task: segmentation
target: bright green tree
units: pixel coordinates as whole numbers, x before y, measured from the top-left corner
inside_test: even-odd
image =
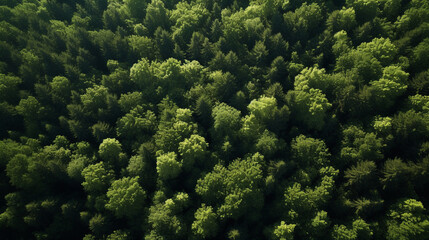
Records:
[[[190,137],[179,143],[179,147],[178,150],[182,158],[182,165],[184,169],[190,169],[196,161],[198,161],[202,162],[207,153],[208,144],[205,139],[205,138],[195,134],[194,134],[190,136]]]
[[[295,229],[296,224],[287,224],[283,221],[281,221],[280,225],[279,225],[275,227],[274,232],[275,239],[284,240],[293,240],[294,238],[293,234]]]
[[[203,205],[199,208],[198,208],[194,215],[195,215],[195,219],[193,223],[192,222],[192,227],[193,233],[197,236],[204,238],[208,238],[216,236],[216,235],[218,231],[218,223],[217,216],[212,207],[201,204]]]
[[[332,105],[327,99],[325,94],[323,94],[321,90],[312,88],[306,87],[301,90],[288,91],[287,97],[293,117],[298,124],[302,122],[306,128],[314,130],[321,130],[323,127],[328,116],[327,112]]]
[[[144,208],[144,202],[146,197],[146,193],[139,184],[138,181],[139,177],[125,177],[118,180],[113,181],[110,187],[107,192],[108,201],[105,208],[111,211],[118,217],[132,217],[141,215]]]
[[[163,180],[166,180],[177,177],[181,172],[182,170],[182,163],[180,163],[177,159],[177,154],[174,152],[170,152],[165,154],[164,154],[157,157],[157,164],[156,168],[158,173],[159,178]]]
[[[235,160],[226,168],[220,165],[216,165],[213,170],[213,171],[205,175],[204,178],[198,180],[196,188],[197,194],[201,196],[205,203],[218,205],[217,212],[218,216],[222,219],[231,218],[236,219],[248,213],[249,209],[259,209],[263,205],[263,201],[261,189],[262,185],[262,166],[263,156],[257,153],[243,160]]]
[[[425,209],[422,203],[414,199],[407,199],[400,202],[396,205],[394,209],[389,212],[389,218],[386,239],[390,240],[397,239],[401,240],[410,239],[425,239],[429,232],[429,221],[428,217],[424,213]]]
[[[298,166],[303,169],[310,168],[320,169],[321,167],[325,167],[329,165],[331,155],[326,145],[323,140],[316,139],[302,135],[301,135],[292,140],[291,145],[291,149],[292,157]]]
[[[121,143],[117,140],[113,138],[105,138],[99,147],[99,151],[98,152],[100,157],[105,161],[111,164],[112,164],[116,163],[119,159],[120,154],[122,151],[122,147]]]
[[[111,181],[112,181],[114,176],[112,171],[106,169],[103,162],[99,162],[101,163],[92,164],[88,166],[82,171],[82,175],[84,179],[84,182],[82,182],[82,185],[86,191],[92,194],[101,194],[105,192],[110,185]]]
[[[213,108],[212,115],[214,121],[213,126],[214,131],[216,135],[220,137],[229,136],[239,129],[240,125],[240,111],[224,103],[222,103]]]

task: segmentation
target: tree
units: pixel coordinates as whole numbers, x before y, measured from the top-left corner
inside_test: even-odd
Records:
[[[249,55],[249,59],[252,64],[252,65],[261,66],[265,66],[267,62],[269,53],[267,48],[263,42],[261,41],[257,41],[254,46]]]
[[[130,176],[135,177],[135,176],[144,177],[146,172],[149,168],[147,160],[143,156],[137,155],[130,157],[129,163],[127,167],[127,171]]]
[[[332,235],[333,239],[338,240],[345,240],[366,239],[370,239],[373,234],[372,230],[370,228],[368,223],[361,219],[357,219],[352,223],[352,227],[348,228],[344,225],[335,225],[334,228]]]
[[[263,13],[263,7],[254,5],[233,13],[226,14],[222,14],[223,34],[226,41],[226,49],[229,51],[241,52],[245,50],[243,47],[242,42],[249,46],[254,46],[255,42],[259,39],[262,34],[264,30],[264,25],[261,19]],[[212,31],[214,34],[216,25],[214,22],[212,26],[213,27]]]
[[[309,87],[315,89],[319,89],[326,93],[327,89],[331,88],[331,81],[330,83],[325,69],[320,69],[317,67],[314,67],[310,68],[305,68],[295,77],[295,81],[294,84],[295,90],[304,90]]]
[[[281,83],[282,85],[285,89],[289,89],[290,85],[290,83],[286,80],[287,72],[287,64],[282,56],[278,56],[272,61],[270,69],[266,77],[268,81],[269,80],[270,80],[274,83]]]
[[[226,136],[231,136],[234,132],[238,130],[240,126],[240,111],[224,103],[220,103],[220,104],[214,107],[212,111],[212,116],[214,121],[213,126],[214,132],[218,137],[222,138]]]
[[[282,220],[279,226],[278,226],[274,229],[274,233],[275,239],[284,240],[293,240],[293,235],[296,224],[287,224],[283,221]]]
[[[67,167],[67,173],[69,177],[80,182],[82,182],[84,178],[83,179],[82,173],[83,169],[88,165],[90,161],[91,160],[86,157],[81,155],[73,155],[73,157],[71,161],[69,163]]]
[[[147,6],[146,1],[132,0],[125,0],[124,3],[125,7],[127,8],[130,13],[131,17],[137,19],[135,20],[139,21],[143,20],[144,14],[145,16],[146,4]]]
[[[176,7],[171,13],[170,19],[173,24],[172,30],[173,32],[172,36],[174,41],[178,43],[179,45],[184,47],[188,43],[189,43],[192,36],[193,32],[199,31],[205,25],[208,18],[209,14],[208,10],[201,5],[193,3],[179,2]]]
[[[130,14],[127,8],[123,8],[118,2],[109,2],[107,9],[103,12],[102,19],[104,27],[105,28],[115,32],[118,27],[123,27],[125,24],[125,20]]]
[[[349,36],[348,38],[347,32],[346,32],[342,30],[334,34],[335,43],[334,44],[332,47],[332,50],[335,56],[338,57],[345,54],[349,51],[350,51],[351,46],[351,42]]]
[[[35,139],[28,138],[23,142],[32,147],[26,150],[21,153],[17,152],[17,154],[10,159],[6,166],[6,173],[10,180],[13,186],[31,193],[38,194],[42,194],[52,190],[59,184],[65,184],[67,176],[67,163],[70,159],[71,151],[54,145],[48,145],[42,148],[39,141]]]
[[[119,230],[115,230],[113,233],[108,236],[107,236],[106,240],[124,240],[129,239],[129,233],[127,231]]]
[[[410,187],[412,180],[413,182],[411,167],[400,159],[396,158],[394,159],[388,159],[384,164],[383,172],[382,170],[383,175],[380,179],[384,190],[389,194],[396,196],[401,196],[405,197],[414,190]]]
[[[25,99],[21,99],[19,103],[16,107],[17,112],[24,117],[27,121],[31,121],[32,118],[33,120],[35,116],[39,116],[43,112],[44,108],[35,97],[31,96],[29,96],[29,97]]]
[[[341,10],[337,10],[332,12],[329,16],[327,20],[327,23],[328,29],[334,33],[342,30],[346,32],[350,32],[357,26],[355,10],[354,8],[344,8],[344,6]]]
[[[290,114],[289,109],[286,105],[279,108],[276,98],[272,97],[267,97],[263,96],[258,99],[252,100],[247,107],[251,115],[254,115],[257,121],[263,125],[266,128],[275,132],[283,130],[286,127],[284,126],[288,120]]]
[[[156,239],[163,238],[171,240],[176,239],[183,236],[185,232],[184,232],[187,226],[179,214],[186,210],[188,206],[189,195],[185,193],[181,192],[178,193],[172,198],[167,199],[162,192],[157,192],[156,195],[157,201],[154,205],[150,207],[149,211],[148,222],[151,226],[151,230],[145,237],[145,239]]]
[[[284,193],[284,201],[286,209],[286,215],[289,220],[294,222],[301,223],[305,223],[315,217],[318,211],[322,209],[326,206],[328,202],[331,198],[335,186],[335,182],[334,178],[337,176],[339,171],[331,167],[324,167],[319,170],[320,177],[319,184],[314,187],[315,188],[308,187],[304,189],[300,183],[296,182],[292,185],[288,187]],[[302,231],[306,231],[303,228]]]
[[[131,81],[135,83],[140,89],[149,88],[154,85],[153,69],[151,66],[151,64],[148,59],[144,58],[143,58],[133,65],[130,70],[130,77]]]
[[[376,0],[347,0],[345,4],[349,7],[354,7],[352,8],[356,11],[356,15],[357,19],[359,19],[361,23],[372,20],[378,13],[379,9],[378,8],[378,4]]]
[[[158,173],[159,178],[163,180],[166,180],[177,177],[181,172],[182,170],[182,165],[183,164],[178,161],[177,160],[177,154],[174,152],[171,152],[164,154],[157,157],[157,164],[156,168]]]
[[[143,93],[135,91],[136,92],[130,92],[125,94],[121,94],[120,98],[119,98],[118,102],[122,111],[122,112],[127,113],[131,112],[130,111],[138,106],[145,106],[144,102]]]
[[[112,164],[113,165],[118,162],[120,153],[122,152],[122,146],[119,141],[113,138],[105,138],[101,144],[100,143],[98,154],[99,152],[100,157],[108,163]]]
[[[351,168],[346,170],[344,176],[346,180],[345,185],[351,189],[359,196],[364,196],[366,192],[370,189],[375,187],[377,183],[376,166],[373,161],[361,161],[363,162],[358,162],[356,166],[351,167]]]
[[[159,149],[164,152],[168,152],[177,151],[180,142],[189,137],[193,134],[197,134],[197,125],[193,122],[192,113],[191,109],[181,109],[176,106],[169,110],[172,112],[165,111],[166,115],[165,114],[166,119],[161,116],[160,124],[159,124],[157,132],[155,136],[155,142]]]
[[[311,224],[311,230],[309,230],[310,235],[315,239],[318,239],[323,237],[326,236],[328,231],[330,222],[328,217],[327,212],[322,210],[322,211],[317,212],[316,216],[312,219]]]
[[[388,109],[394,104],[395,100],[405,92],[407,88],[406,82],[409,74],[401,70],[401,68],[396,66],[391,66],[384,68],[382,78],[377,81],[369,82],[374,90],[374,94],[376,99],[374,99],[375,103],[374,105],[381,104],[378,108],[383,109]]]
[[[7,165],[6,170],[8,176],[9,176],[11,184],[19,188],[27,188],[31,183],[31,179],[28,173],[27,174],[27,169],[29,164],[29,160],[28,157],[23,154],[17,154],[11,159]]]
[[[83,169],[82,174],[83,177],[85,181],[81,183],[85,190],[91,194],[102,194],[106,191],[114,177],[113,172],[105,169],[104,164],[103,162],[99,162],[101,163],[92,164]]]
[[[291,119],[295,119],[298,124],[301,123],[307,128],[313,130],[321,130],[325,123],[325,119],[328,117],[327,114],[328,109],[333,105],[327,100],[325,94],[323,94],[321,90],[307,87],[301,90],[288,91],[287,98],[292,114]]]
[[[219,19],[215,19],[212,24],[210,30],[211,41],[212,40],[214,42],[218,40],[222,34],[221,21],[220,23]]]
[[[236,89],[236,79],[232,74],[228,72],[224,73],[221,71],[213,71],[209,76],[210,81],[213,83],[209,84],[208,88],[212,96],[212,98],[216,99],[222,102],[223,101],[227,102],[230,100]]]
[[[398,52],[398,50],[394,44],[392,44],[389,38],[374,38],[371,42],[363,43],[357,47],[357,51],[361,51],[364,53],[370,54],[376,58],[383,66],[386,66],[394,60]]]
[[[20,125],[19,117],[18,115],[15,107],[11,105],[6,102],[1,102],[0,105],[0,113],[3,117],[0,121],[0,134],[1,136],[5,136],[7,132],[13,129],[17,129],[15,128]]]
[[[145,19],[143,20],[144,24],[147,28],[150,34],[153,34],[158,27],[160,27],[167,30],[169,29],[170,25],[169,15],[167,10],[164,5],[164,2],[159,0],[153,0],[147,5]]]
[[[298,8],[293,12],[291,10],[283,15],[285,23],[290,34],[294,34],[295,36],[293,39],[296,41],[303,40],[307,40],[312,34],[316,33],[320,25],[323,21],[322,9],[317,3],[313,3],[309,4],[305,3]]]
[[[189,170],[194,164],[196,160],[202,162],[207,153],[208,144],[205,139],[205,138],[195,134],[194,134],[190,136],[190,137],[179,143],[179,147],[178,150],[182,158],[182,165],[185,170]]]
[[[331,154],[330,154],[326,145],[323,140],[316,139],[302,135],[300,135],[291,141],[291,148],[292,158],[301,169],[313,168],[318,170],[323,167],[329,166]]]
[[[91,127],[93,136],[96,140],[97,142],[101,142],[105,139],[109,137],[111,137],[113,132],[111,127],[108,123],[102,122],[98,122]]]
[[[109,228],[111,227],[111,223],[110,223],[108,218],[105,216],[101,214],[95,214],[89,221],[89,228],[94,235],[97,236],[101,236],[106,233],[109,232]]]
[[[106,87],[97,85],[97,86],[92,87],[86,89],[86,93],[81,95],[81,100],[83,107],[84,111],[88,113],[89,114],[97,114],[99,110],[99,109],[103,109],[107,108],[107,103],[109,95],[108,90]]]
[[[428,68],[422,63],[429,61],[428,54],[429,39],[425,39],[416,46],[413,50],[412,67],[414,68],[413,70],[417,72],[424,70]]]
[[[50,84],[52,91],[52,98],[53,102],[57,102],[62,104],[64,105],[68,103],[70,98],[71,92],[71,85],[69,80],[65,77],[59,76],[57,76],[53,78],[51,83]]]
[[[30,88],[31,84],[31,83],[35,82],[38,77],[40,77],[41,71],[42,70],[41,61],[40,57],[36,54],[34,50],[24,48],[19,52],[22,56],[22,63],[19,67],[19,71],[21,78],[22,76],[23,84]]]
[[[204,35],[198,32],[194,32],[188,45],[188,53],[191,59],[193,59],[201,62],[203,58],[202,53],[203,48],[203,44],[205,40],[206,39]]]
[[[401,1],[395,0],[389,0],[385,2],[381,12],[388,20],[396,20],[396,16],[398,16],[402,6]]]
[[[262,185],[262,164],[263,156],[257,153],[243,160],[235,160],[226,168],[220,165],[216,165],[212,172],[208,173],[204,178],[198,180],[196,187],[197,194],[201,196],[205,203],[210,204],[216,204],[217,208],[217,214],[221,219],[225,219],[229,218],[236,219],[246,214],[251,214],[246,211],[252,209],[256,210],[261,208],[263,201],[261,189]]]
[[[146,197],[146,193],[138,183],[139,177],[126,177],[114,181],[111,185],[107,192],[108,202],[105,208],[111,211],[118,217],[129,217],[129,218],[141,215],[144,207],[144,202]]]
[[[167,59],[173,56],[174,44],[173,40],[170,33],[164,29],[160,27],[158,27],[154,33],[154,37],[160,52],[160,57],[161,55],[162,59]]]
[[[414,199],[407,199],[398,203],[389,213],[389,218],[387,230],[387,234],[386,239],[390,240],[397,239],[425,239],[429,231],[429,220],[424,213],[425,209],[422,203]]]
[[[391,133],[392,129],[392,118],[390,117],[377,117],[374,121],[373,127],[377,133],[378,134],[386,135],[387,134]]]
[[[257,141],[255,145],[256,151],[269,158],[273,157],[277,152],[283,148],[283,142],[277,138],[277,137],[274,133],[270,132],[267,130],[265,130]]]
[[[384,200],[379,196],[378,192],[373,189],[368,189],[365,191],[363,191],[362,197],[357,198],[359,195],[355,192],[347,192],[346,195],[347,198],[354,198],[352,199],[346,199],[344,203],[345,206],[353,208],[356,215],[364,219],[371,219],[379,215],[383,210]],[[377,185],[373,186],[377,188]]]
[[[185,84],[188,87],[184,88],[187,89],[191,87],[201,83],[205,80],[206,74],[206,68],[197,61],[193,60],[194,61],[185,61],[185,63],[181,65],[180,74],[183,76]]]
[[[128,40],[129,44],[133,52],[137,57],[138,59],[145,58],[152,60],[156,59],[157,58],[159,54],[159,50],[157,46],[154,41],[150,38],[145,36],[141,36],[133,35],[128,38]]]
[[[394,146],[400,146],[402,147],[396,148],[400,157],[402,156],[406,157],[411,156],[415,156],[419,143],[423,141],[428,131],[427,127],[427,123],[425,116],[421,112],[417,112],[413,110],[409,110],[405,112],[399,112],[394,116],[392,120],[392,124],[393,132],[395,137],[394,142]]]
[[[133,109],[123,117],[118,120],[116,132],[117,132],[117,136],[128,139],[145,139],[144,137],[148,135],[155,133],[156,125],[157,121],[155,113],[149,110],[145,111],[143,107],[139,106]]]
[[[156,80],[158,87],[157,91],[161,94],[171,96],[175,100],[179,102],[183,97],[183,93],[184,93],[183,89],[187,87],[186,82],[182,73],[182,65],[180,61],[174,58],[170,58],[165,61],[161,63],[152,63],[154,70],[154,76]]]
[[[355,126],[351,126],[343,130],[343,139],[342,143],[341,156],[347,163],[343,163],[345,164],[362,160],[366,160],[377,161],[383,158],[382,150],[384,146],[383,139],[378,138],[374,133],[367,133]]]
[[[16,103],[18,99],[16,96],[18,95],[19,86],[22,82],[22,81],[19,77],[0,74],[0,101],[4,101],[12,103]]]
[[[195,235],[204,238],[210,238],[216,236],[218,229],[217,215],[216,214],[211,206],[206,206],[205,204],[201,204],[203,205],[199,208],[198,208],[194,215],[195,219],[193,223],[192,224],[192,229]]]

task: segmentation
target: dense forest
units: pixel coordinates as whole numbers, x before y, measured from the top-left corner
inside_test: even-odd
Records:
[[[84,0],[0,0],[0,239],[107,239],[178,240],[182,239],[355,240],[379,239],[398,240],[429,240],[429,59],[429,1],[423,0]]]

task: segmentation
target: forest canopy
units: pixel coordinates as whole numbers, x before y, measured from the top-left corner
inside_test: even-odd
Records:
[[[171,240],[189,239],[348,240],[428,240],[429,234],[429,2],[424,0],[142,0],[0,0],[0,239]]]

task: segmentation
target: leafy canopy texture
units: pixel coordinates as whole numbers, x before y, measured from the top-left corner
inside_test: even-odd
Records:
[[[0,239],[173,240],[227,239],[308,240],[429,240],[429,0],[89,0],[0,0]]]
[[[113,182],[107,192],[108,202],[106,205],[106,209],[111,210],[116,216],[121,217],[132,217],[141,214],[142,210],[144,207],[144,202],[146,197],[146,193],[138,183],[138,177],[126,177],[121,179],[120,179]]]

